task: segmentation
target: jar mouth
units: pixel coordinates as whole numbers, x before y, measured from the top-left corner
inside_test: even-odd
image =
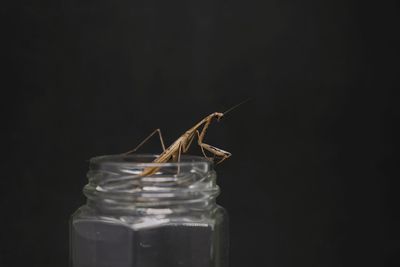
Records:
[[[149,154],[134,154],[130,155],[122,154],[117,155],[108,155],[95,157],[90,160],[90,168],[88,175],[89,182],[84,188],[84,192],[89,200],[114,202],[119,204],[124,203],[133,203],[137,206],[159,206],[166,203],[173,203],[214,201],[219,192],[219,188],[216,183],[216,177],[212,162],[200,156],[182,155],[179,162],[154,163],[153,160],[157,158],[157,155]],[[156,167],[156,171],[148,175],[142,175],[144,170]]]
[[[90,159],[90,165],[100,165],[106,167],[118,166],[120,168],[125,168],[138,167],[142,168],[153,167],[192,167],[196,166],[197,167],[207,167],[207,169],[213,169],[213,162],[205,158],[200,156],[188,155],[181,155],[179,162],[175,162],[167,161],[169,162],[160,163],[152,162],[160,155],[154,154],[116,154],[114,155],[107,155],[97,156]]]

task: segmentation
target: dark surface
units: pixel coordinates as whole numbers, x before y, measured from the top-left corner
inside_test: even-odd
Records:
[[[218,202],[229,210],[231,221],[231,267],[260,266],[398,266],[400,250],[399,231],[397,166],[394,157],[398,104],[393,94],[399,87],[399,5],[397,1],[176,1],[15,1],[2,4],[2,61],[7,71],[2,73],[2,132],[4,136],[1,187],[1,223],[0,266],[66,267],[68,260],[68,216],[85,201],[81,189],[86,182],[87,161],[91,156],[123,152],[133,147],[155,128],[161,128],[168,144],[209,112],[224,110],[248,97],[254,99],[210,127],[206,142],[233,152],[233,157],[217,167],[222,192]],[[140,152],[160,152],[160,145],[154,139]],[[198,148],[190,152],[199,154]]]

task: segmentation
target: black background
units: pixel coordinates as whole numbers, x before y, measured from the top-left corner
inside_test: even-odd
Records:
[[[90,156],[124,152],[133,147],[155,128],[161,128],[168,144],[205,115],[215,111],[223,111],[250,96],[252,100],[229,114],[221,122],[212,124],[205,141],[232,152],[233,157],[217,167],[222,192],[218,202],[229,210],[231,222],[231,267],[252,266],[394,266],[399,263],[400,245],[399,236],[398,189],[395,177],[394,142],[398,108],[394,94],[399,85],[399,5],[397,1],[238,1],[205,0],[201,1],[124,1],[98,0],[94,1],[27,1],[2,4],[2,43],[3,63],[7,69],[2,80],[2,111],[3,153],[1,183],[1,221],[0,266],[68,266],[68,218],[85,200],[81,192]],[[160,152],[160,146],[155,138],[141,152]],[[199,154],[194,148],[190,153]]]

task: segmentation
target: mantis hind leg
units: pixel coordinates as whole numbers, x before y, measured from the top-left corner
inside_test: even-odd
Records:
[[[122,154],[128,154],[132,153],[136,151],[150,139],[154,134],[158,132],[159,136],[163,151],[166,149],[164,143],[162,136],[161,130],[160,129],[156,129],[148,136],[138,145],[135,148],[124,153]]]

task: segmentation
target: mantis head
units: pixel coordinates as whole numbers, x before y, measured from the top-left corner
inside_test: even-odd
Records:
[[[216,112],[215,111],[214,115],[217,119],[217,121],[221,121],[220,120],[224,115],[224,113]]]

